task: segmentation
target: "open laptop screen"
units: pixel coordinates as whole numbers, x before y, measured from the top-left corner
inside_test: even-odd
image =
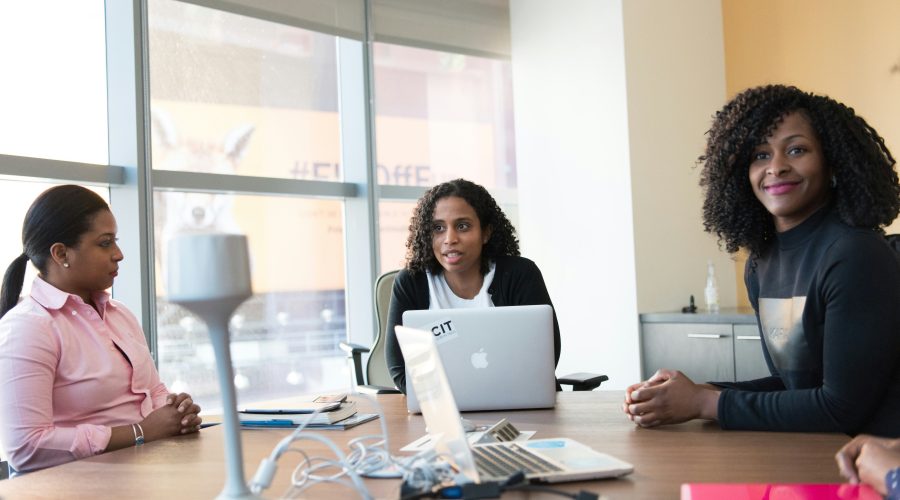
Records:
[[[395,330],[406,364],[408,375],[407,384],[412,385],[417,395],[423,416],[428,426],[428,433],[435,442],[435,448],[438,453],[449,455],[461,472],[473,480],[478,480],[473,458],[461,422],[459,412],[443,367],[433,335],[429,332],[396,325]]]

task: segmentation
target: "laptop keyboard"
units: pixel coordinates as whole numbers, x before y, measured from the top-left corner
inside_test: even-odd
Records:
[[[472,447],[476,468],[479,474],[484,477],[495,478],[505,478],[519,471],[524,471],[527,476],[538,475],[561,471],[563,470],[534,453],[514,443],[498,443],[474,446]]]

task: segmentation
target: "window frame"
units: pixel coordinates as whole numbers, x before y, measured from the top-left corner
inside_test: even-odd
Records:
[[[123,266],[113,292],[115,298],[125,303],[140,320],[154,361],[158,363],[156,300],[154,268],[153,190],[169,190],[342,200],[344,207],[344,246],[354,252],[345,251],[345,285],[348,341],[368,345],[374,340],[377,330],[374,306],[373,285],[380,272],[378,209],[380,201],[415,201],[425,193],[425,187],[378,185],[376,172],[373,47],[375,39],[372,0],[362,0],[365,24],[362,39],[337,35],[339,114],[344,181],[340,182],[155,170],[151,166],[148,16],[148,0],[105,0],[107,110],[108,126],[108,164],[93,164],[0,154],[0,177],[14,180],[27,178],[108,186],[110,193],[110,205],[118,221],[123,252],[139,265]],[[515,202],[515,190],[500,190],[498,201]],[[185,0],[216,9],[214,2]],[[246,16],[269,20],[252,12],[239,12]]]

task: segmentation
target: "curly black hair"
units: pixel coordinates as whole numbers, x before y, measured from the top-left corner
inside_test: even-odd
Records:
[[[419,200],[414,210],[410,223],[407,243],[406,268],[413,273],[428,271],[435,275],[441,273],[443,269],[435,257],[432,245],[432,231],[435,206],[440,199],[452,196],[464,199],[475,211],[482,229],[490,228],[491,232],[488,241],[482,248],[480,270],[483,275],[488,273],[491,259],[500,256],[518,256],[520,252],[515,229],[494,199],[484,187],[464,179],[457,179],[436,185],[427,191]]]
[[[882,226],[890,224],[900,212],[900,186],[894,167],[895,161],[879,134],[851,108],[826,96],[805,92],[793,86],[768,85],[748,89],[739,94],[715,114],[704,154],[698,159],[702,166],[700,184],[704,191],[703,222],[706,231],[717,235],[730,254],[744,247],[755,257],[764,251],[775,235],[774,218],[756,198],[747,176],[754,149],[768,139],[787,114],[799,111],[809,122],[821,145],[826,166],[835,179],[830,199],[841,220],[848,225],[883,232]]]

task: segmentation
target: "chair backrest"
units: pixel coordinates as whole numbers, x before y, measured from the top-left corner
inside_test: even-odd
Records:
[[[376,315],[378,327],[377,336],[369,354],[366,370],[366,384],[388,387],[395,387],[394,382],[388,371],[385,356],[385,340],[387,328],[388,312],[391,299],[393,284],[399,270],[394,270],[383,274],[376,280],[374,294]]]

